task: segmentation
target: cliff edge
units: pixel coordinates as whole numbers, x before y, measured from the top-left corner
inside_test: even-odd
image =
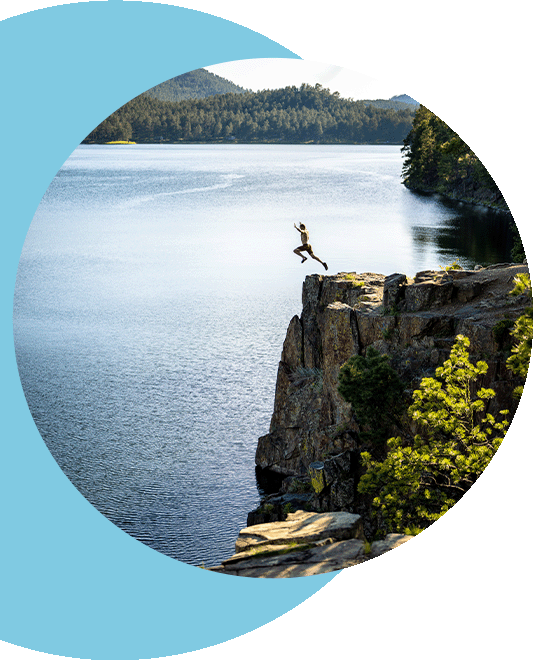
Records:
[[[469,337],[471,359],[485,360],[490,366],[481,386],[494,389],[496,393],[492,406],[494,410],[509,409],[512,417],[518,403],[511,393],[521,382],[505,365],[512,344],[508,329],[530,304],[528,296],[510,297],[516,275],[528,271],[527,265],[499,264],[475,270],[422,271],[410,278],[403,274],[347,273],[307,276],[303,286],[301,315],[293,318],[289,324],[278,369],[274,407],[269,433],[259,438],[256,455],[259,477],[271,473],[299,479],[286,480],[281,490],[287,494],[306,491],[305,483],[317,479],[312,493],[322,496],[312,504],[314,509],[354,511],[355,480],[358,476],[357,455],[359,427],[350,406],[337,392],[340,366],[355,354],[365,354],[370,346],[389,356],[390,362],[406,385],[408,394],[418,386],[423,376],[433,376],[436,368],[446,360],[458,334]],[[265,520],[264,516],[249,518],[249,524]],[[279,503],[287,509],[290,497]]]
[[[366,528],[366,504],[359,499],[357,487],[361,472],[359,457],[362,447],[359,425],[350,405],[338,394],[338,377],[341,366],[355,354],[365,355],[370,347],[387,356],[405,385],[407,399],[425,376],[434,376],[436,368],[447,359],[458,334],[469,337],[471,361],[484,360],[489,367],[478,387],[492,388],[496,393],[489,406],[491,414],[507,408],[512,418],[518,403],[512,391],[524,381],[514,376],[506,364],[513,343],[509,332],[516,319],[532,304],[529,295],[509,296],[518,273],[528,273],[527,265],[501,264],[471,270],[423,271],[410,278],[403,274],[345,273],[307,276],[303,286],[301,315],[290,320],[278,368],[274,407],[269,432],[258,440],[256,456],[258,482],[277,486],[264,498],[259,508],[248,515],[247,527],[239,533],[235,555],[212,570],[229,574],[254,577],[281,577],[302,576],[336,570],[371,559],[411,539],[409,535],[391,534],[370,544],[374,531]]]

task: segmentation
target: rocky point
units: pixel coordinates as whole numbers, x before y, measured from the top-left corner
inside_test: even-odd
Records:
[[[366,353],[371,347],[386,355],[406,385],[408,397],[424,376],[434,376],[435,369],[446,360],[458,334],[469,337],[471,360],[485,360],[489,368],[480,386],[491,388],[496,392],[490,413],[508,408],[511,418],[518,404],[512,392],[522,382],[507,368],[506,361],[512,343],[508,329],[532,302],[528,295],[510,297],[516,274],[528,272],[526,264],[499,264],[473,270],[422,271],[411,278],[404,274],[346,273],[306,276],[302,293],[302,314],[290,320],[279,363],[273,413],[268,433],[258,440],[256,459],[259,480],[278,477],[277,491],[264,499],[260,507],[248,516],[247,529],[241,533],[236,555],[216,570],[240,574],[239,563],[247,562],[241,566],[242,575],[302,575],[299,571],[315,573],[356,563],[373,556],[369,546],[364,554],[364,532],[352,535],[349,552],[346,541],[327,534],[320,540],[308,540],[306,549],[283,548],[284,561],[277,560],[274,547],[261,554],[239,546],[247,535],[264,534],[257,526],[287,526],[294,520],[295,512],[320,514],[347,513],[358,517],[357,484],[359,477],[359,427],[350,406],[338,393],[338,377],[341,366],[353,355]],[[401,535],[382,542],[381,553],[407,539]],[[299,551],[306,568],[297,569]]]

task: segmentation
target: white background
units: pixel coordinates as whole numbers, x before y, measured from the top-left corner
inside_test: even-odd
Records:
[[[407,545],[366,565],[345,570],[322,590],[288,614],[258,630],[217,647],[172,658],[189,661],[211,661],[215,659],[317,659],[343,656],[371,659],[532,659],[532,596],[530,486],[533,461],[531,415],[533,399],[533,383],[527,382],[521,406],[498,454],[474,488],[444,518]],[[532,39],[529,3],[513,0],[504,3],[451,0],[446,4],[417,0],[344,1],[316,2],[271,0],[267,2],[200,0],[193,2],[166,2],[219,16],[259,32],[306,59],[347,67],[388,82],[430,108],[467,142],[488,168],[508,203],[521,232],[528,256],[533,254],[530,172],[523,154],[532,155],[531,100]],[[52,661],[59,657],[28,651],[0,641],[0,657],[9,661]],[[4,0],[0,10],[0,19],[58,3]]]

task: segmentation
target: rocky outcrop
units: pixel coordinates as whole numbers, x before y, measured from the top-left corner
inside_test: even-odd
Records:
[[[506,360],[512,344],[509,329],[531,303],[529,296],[510,297],[516,275],[527,270],[527,265],[504,264],[473,270],[423,271],[410,278],[400,272],[387,276],[373,273],[307,276],[303,286],[302,314],[290,320],[279,365],[273,414],[268,434],[259,438],[256,455],[259,480],[278,475],[276,492],[265,497],[260,507],[248,515],[247,526],[238,536],[236,554],[211,571],[246,577],[300,577],[337,570],[367,561],[411,539],[410,535],[392,534],[370,544],[365,539],[367,521],[358,512],[365,514],[368,503],[358,501],[360,430],[350,406],[338,394],[339,368],[354,354],[364,354],[372,347],[388,357],[406,385],[407,399],[425,375],[434,375],[436,367],[448,358],[457,334],[469,336],[472,361],[482,359],[490,366],[480,386],[493,388],[496,393],[490,413],[509,408],[511,419],[518,401],[511,394],[521,382],[507,369]]]
[[[532,302],[528,296],[510,297],[516,275],[527,270],[527,265],[503,264],[471,271],[455,270],[419,272],[413,279],[398,273],[387,276],[372,273],[307,276],[303,287],[302,314],[290,320],[279,365],[273,413],[269,433],[259,439],[256,454],[259,480],[278,475],[276,492],[265,497],[260,507],[248,515],[247,527],[239,533],[235,555],[211,571],[246,577],[300,577],[337,570],[367,561],[411,539],[410,535],[391,534],[370,544],[365,540],[367,503],[358,501],[360,430],[350,406],[338,395],[339,368],[354,354],[366,354],[370,346],[386,355],[405,383],[407,399],[425,375],[434,375],[436,367],[448,358],[457,334],[469,336],[472,360],[484,359],[490,366],[480,386],[493,388],[496,393],[490,413],[509,408],[511,418],[517,404],[511,393],[521,382],[505,367],[511,344],[510,327]]]
[[[516,274],[527,271],[527,265],[502,264],[470,271],[458,270],[424,271],[411,278],[399,273],[388,276],[372,273],[307,276],[303,286],[302,313],[291,320],[284,343],[278,371],[273,415],[268,433],[258,440],[256,463],[260,471],[273,471],[291,479],[285,481],[273,508],[292,510],[287,496],[301,493],[298,503],[302,507],[302,494],[308,493],[305,509],[354,511],[355,482],[358,470],[358,425],[348,404],[340,396],[337,390],[339,368],[354,354],[365,354],[370,346],[385,354],[406,384],[407,394],[448,357],[456,336],[462,333],[470,338],[472,359],[484,359],[490,366],[482,384],[497,391],[492,405],[496,411],[506,408],[513,412],[517,404],[511,393],[520,382],[505,366],[511,342],[507,329],[531,302],[527,297],[509,297]],[[261,508],[248,521],[252,523],[263,520]]]
[[[393,534],[381,541],[368,545],[364,539],[361,518],[357,515],[344,512],[332,512],[320,514],[302,511],[298,511],[288,515],[286,520],[281,522],[260,524],[245,528],[239,534],[236,544],[236,554],[218,566],[209,569],[216,572],[239,576],[262,578],[283,578],[308,576],[342,569],[360,563],[384,553],[409,540],[410,536]]]

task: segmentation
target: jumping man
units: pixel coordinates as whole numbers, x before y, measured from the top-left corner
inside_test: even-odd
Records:
[[[309,233],[304,224],[300,222],[300,227],[297,227],[295,223],[294,226],[300,233],[301,237],[302,245],[296,248],[293,252],[302,258],[302,263],[306,261],[307,257],[302,254],[303,251],[307,252],[312,258],[319,262],[324,266],[325,270],[329,270],[327,264],[314,255],[312,247],[309,243]]]

